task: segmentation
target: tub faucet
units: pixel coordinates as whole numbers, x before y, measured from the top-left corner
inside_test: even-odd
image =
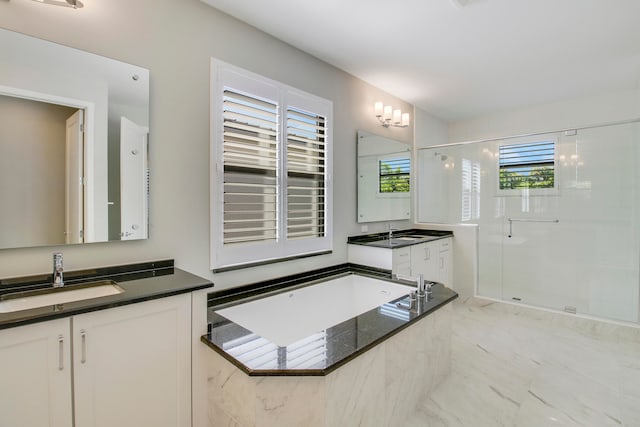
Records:
[[[395,274],[395,279],[397,280],[412,281],[416,282],[417,294],[417,298],[424,298],[428,294],[432,294],[431,286],[433,282],[425,281],[422,272],[415,277],[409,277]]]
[[[63,274],[63,254],[59,252],[53,254],[53,287],[64,287]]]
[[[399,229],[394,227],[393,225],[389,223],[388,226],[388,240],[391,240],[393,237],[393,231],[398,231]]]

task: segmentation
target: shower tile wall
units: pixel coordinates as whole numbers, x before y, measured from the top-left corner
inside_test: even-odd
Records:
[[[639,289],[638,263],[640,258],[638,246],[639,180],[637,169],[639,156],[639,124],[624,124],[569,132],[540,135],[539,140],[556,139],[555,175],[557,190],[540,194],[533,191],[508,195],[498,189],[498,150],[501,145],[530,142],[532,138],[509,139],[474,144],[419,150],[419,222],[466,223],[479,225],[479,295],[561,310],[575,310],[579,313],[625,321],[638,322]],[[508,218],[538,221],[556,220],[560,222],[512,222],[511,238]]]

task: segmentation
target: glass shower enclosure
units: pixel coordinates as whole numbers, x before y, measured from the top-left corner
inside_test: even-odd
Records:
[[[478,295],[487,297],[598,317],[639,323],[640,287],[639,267],[640,161],[640,125],[637,121],[618,124],[469,143],[446,145],[418,150],[418,222],[478,225]]]

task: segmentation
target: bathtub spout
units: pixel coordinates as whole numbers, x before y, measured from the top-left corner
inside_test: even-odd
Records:
[[[415,277],[410,277],[394,274],[396,280],[412,281],[416,282],[417,294],[417,298],[425,298],[426,295],[432,293],[431,286],[434,283],[424,280],[423,274],[419,274]]]

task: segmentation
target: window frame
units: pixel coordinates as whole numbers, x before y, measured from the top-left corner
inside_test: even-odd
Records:
[[[332,177],[333,155],[333,102],[211,57],[210,114],[210,267],[214,272],[218,272],[315,255],[325,254],[332,252],[333,234],[333,182]],[[277,131],[278,135],[278,211],[277,215],[278,229],[276,241],[258,241],[242,243],[224,244],[224,183],[223,134],[224,130],[223,109],[223,95],[225,88],[249,94],[254,97],[275,101],[278,107]],[[324,236],[296,239],[287,239],[287,112],[288,106],[325,117],[324,209]]]
[[[498,155],[495,164],[496,171],[495,184],[496,194],[499,196],[553,196],[559,194],[560,168],[559,167],[558,140],[557,136],[540,136],[523,137],[510,140],[501,140],[496,146]],[[500,148],[504,146],[512,146],[516,145],[537,143],[538,142],[552,142],[554,149],[554,186],[546,188],[530,188],[504,189],[500,188]]]

